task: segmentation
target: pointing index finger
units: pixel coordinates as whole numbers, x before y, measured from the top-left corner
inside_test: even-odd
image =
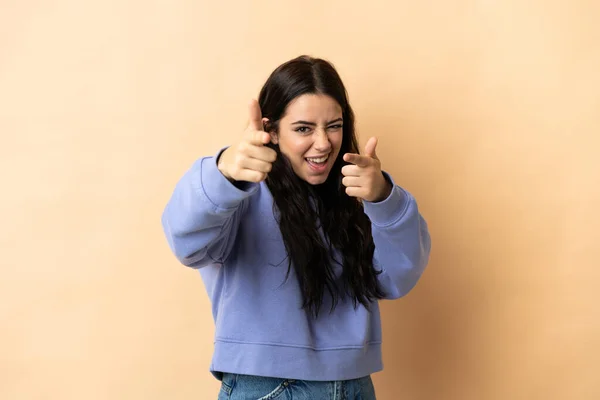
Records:
[[[343,156],[344,161],[348,162],[360,167],[365,167],[369,166],[371,162],[371,158],[366,156],[362,156],[358,154],[351,153],[347,153]]]

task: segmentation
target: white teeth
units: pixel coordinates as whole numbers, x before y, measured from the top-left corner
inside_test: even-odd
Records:
[[[328,158],[328,156],[323,156],[325,157],[315,158],[307,158],[308,161],[315,163],[321,163],[325,162]]]

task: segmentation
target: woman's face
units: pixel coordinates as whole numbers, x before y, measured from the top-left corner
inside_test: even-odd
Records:
[[[321,94],[306,94],[298,97],[289,103],[283,117],[279,122],[279,132],[272,134],[272,142],[279,145],[280,150],[290,161],[296,175],[310,184],[314,185],[321,184],[325,182],[338,155],[341,147],[343,136],[343,127],[342,110],[339,104],[331,97]]]

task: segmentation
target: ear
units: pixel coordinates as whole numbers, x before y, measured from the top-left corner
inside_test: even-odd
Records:
[[[271,143],[276,144],[278,144],[278,134],[275,129],[270,122],[268,118],[263,118],[262,120],[264,132],[268,132],[271,138]]]

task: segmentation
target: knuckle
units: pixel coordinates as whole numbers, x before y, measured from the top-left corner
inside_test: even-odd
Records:
[[[237,153],[234,159],[234,164],[236,168],[239,168],[243,163],[245,158],[243,154],[241,154]]]
[[[245,180],[249,182],[257,182],[256,177],[257,179],[256,174],[249,172],[247,172]]]

